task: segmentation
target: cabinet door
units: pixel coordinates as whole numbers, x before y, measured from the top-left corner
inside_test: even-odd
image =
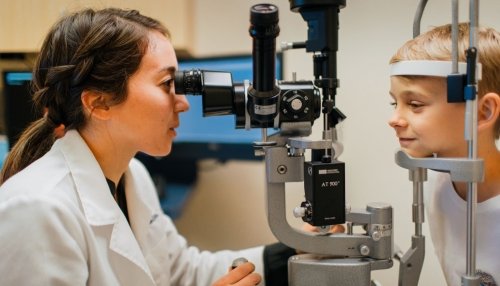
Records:
[[[38,51],[48,30],[61,16],[85,7],[99,8],[110,7],[115,7],[138,10],[143,14],[157,19],[167,26],[171,33],[175,48],[183,53],[189,53],[189,45],[193,38],[190,17],[192,4],[192,0],[78,0],[0,0],[0,52],[8,52],[29,53]]]
[[[48,1],[44,0],[37,1],[21,0],[0,0],[0,52],[33,52],[38,50],[41,45],[44,36],[47,32],[52,24],[64,13],[64,8],[67,0],[52,0]]]

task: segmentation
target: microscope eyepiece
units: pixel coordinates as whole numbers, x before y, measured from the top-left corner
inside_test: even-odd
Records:
[[[251,25],[261,26],[276,25],[278,24],[279,20],[278,8],[271,4],[258,4],[251,7],[251,12],[250,21]],[[271,33],[275,33],[275,31],[270,31]]]
[[[251,7],[250,12],[250,26],[249,31],[250,35],[253,39],[253,47],[252,51],[253,59],[253,82],[251,87],[249,88],[247,109],[250,116],[261,124],[261,127],[269,127],[278,113],[278,101],[280,91],[276,84],[275,70],[276,40],[280,30],[278,24],[279,19],[277,6],[270,4],[258,4]]]
[[[201,95],[203,98],[203,116],[224,115],[235,113],[235,99],[233,83],[231,73],[222,71],[210,71],[206,70],[192,69],[193,70],[178,71],[175,73],[174,84],[176,94],[197,95]]]
[[[191,69],[193,70],[177,71],[175,73],[175,77],[174,81],[175,91],[176,94],[180,94],[201,95],[202,93],[203,84],[202,81],[202,71],[198,69]]]
[[[250,12],[250,24],[249,32],[253,40],[253,86],[257,91],[262,92],[272,91],[275,85],[275,41],[280,31],[278,24],[279,20],[278,8],[274,5],[270,4],[258,4],[251,7]]]

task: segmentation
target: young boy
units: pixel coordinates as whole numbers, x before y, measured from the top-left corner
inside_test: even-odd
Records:
[[[451,25],[439,26],[409,41],[402,46],[391,59],[391,85],[390,94],[394,101],[395,111],[388,124],[395,130],[403,151],[414,157],[468,157],[467,143],[464,137],[465,115],[465,103],[448,103],[446,75],[451,73]],[[478,153],[478,157],[484,159],[484,180],[478,184],[476,256],[476,266],[482,285],[497,285],[500,281],[500,153],[495,141],[500,136],[500,33],[491,28],[479,28],[478,33],[478,60],[482,67],[482,77],[478,84]],[[466,272],[466,206],[467,182],[452,182],[448,173],[436,173],[432,189],[426,188],[426,205],[431,236],[434,246],[448,285],[461,285],[461,276]],[[469,25],[465,23],[459,25],[459,62],[465,62],[465,52],[469,45]],[[417,66],[426,66],[421,70]]]

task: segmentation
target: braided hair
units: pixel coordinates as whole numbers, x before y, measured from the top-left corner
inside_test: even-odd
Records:
[[[138,11],[109,8],[100,10],[87,9],[65,16],[52,27],[44,41],[33,70],[33,101],[35,109],[43,112],[44,116],[30,124],[20,137],[7,156],[0,175],[0,184],[48,152],[56,139],[54,130],[62,126],[67,130],[83,128],[87,121],[81,101],[81,91],[88,90],[110,94],[108,105],[118,104],[126,100],[128,79],[136,72],[148,46],[148,32],[154,30],[169,37],[168,30],[156,20],[142,15]]]

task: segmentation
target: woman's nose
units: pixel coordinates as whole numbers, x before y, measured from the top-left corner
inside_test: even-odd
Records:
[[[185,95],[176,95],[176,100],[175,111],[178,112],[185,112],[189,110],[190,106],[190,105]]]

